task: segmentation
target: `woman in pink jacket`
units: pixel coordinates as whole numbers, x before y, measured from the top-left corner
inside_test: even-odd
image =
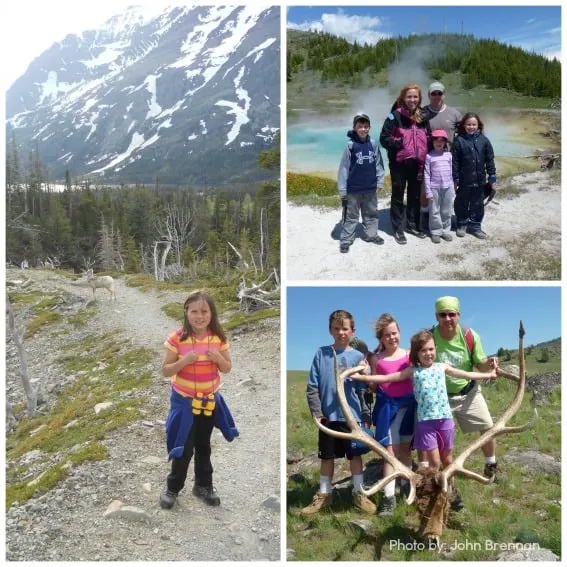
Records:
[[[395,239],[400,244],[408,243],[403,230],[419,238],[425,238],[426,234],[420,226],[420,192],[430,130],[428,122],[421,107],[422,95],[420,87],[414,83],[404,86],[384,124],[380,136],[380,143],[387,150],[392,187],[391,206],[391,220]],[[404,194],[407,185],[407,206],[404,220]]]

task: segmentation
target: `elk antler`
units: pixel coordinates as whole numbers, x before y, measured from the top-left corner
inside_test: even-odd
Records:
[[[506,424],[521,406],[526,384],[525,359],[523,344],[523,338],[525,333],[522,322],[520,320],[519,337],[519,360],[520,376],[518,377],[510,373],[497,369],[498,376],[514,380],[519,384],[514,398],[510,406],[496,423],[477,439],[467,446],[451,464],[439,474],[438,481],[441,485],[443,492],[447,493],[449,480],[456,472],[485,484],[488,484],[493,481],[464,468],[464,463],[469,456],[496,436],[508,433],[520,432],[532,427],[537,417],[537,411],[534,407],[534,414],[528,423],[522,426],[510,427],[506,427]]]
[[[329,429],[322,424],[315,417],[315,422],[318,428],[328,435],[339,438],[355,440],[363,443],[389,463],[393,467],[394,472],[376,483],[369,490],[362,488],[362,493],[367,496],[371,496],[379,491],[388,483],[398,477],[405,477],[410,482],[410,492],[406,502],[411,505],[416,495],[416,486],[419,476],[390,453],[362,429],[355,419],[347,401],[344,388],[344,379],[352,374],[364,371],[365,366],[357,366],[346,370],[340,374],[335,350],[333,350],[336,386],[339,404],[351,432],[341,432]]]

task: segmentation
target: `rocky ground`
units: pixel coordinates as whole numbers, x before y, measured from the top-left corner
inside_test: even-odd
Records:
[[[103,441],[110,451],[107,460],[85,463],[72,468],[68,476],[47,493],[11,507],[6,514],[6,560],[62,561],[161,561],[280,560],[280,340],[279,319],[271,319],[237,328],[229,333],[234,370],[225,376],[222,390],[240,430],[240,437],[231,443],[226,442],[217,429],[213,431],[212,448],[214,481],[222,500],[220,508],[210,508],[190,494],[194,470],[191,464],[186,487],[173,510],[162,510],[157,503],[168,471],[164,426],[168,410],[169,384],[159,371],[165,337],[179,325],[163,313],[160,306],[173,301],[182,304],[188,292],[142,292],[117,280],[117,300],[114,304],[104,290],[97,291],[96,314],[79,330],[64,335],[65,319],[42,329],[26,346],[30,377],[40,377],[48,392],[45,407],[52,405],[62,384],[73,380],[74,376],[65,375],[57,359],[68,342],[89,334],[119,330],[118,340],[130,341],[133,346],[151,348],[153,355],[148,367],[153,374],[149,387],[135,393],[144,399],[143,418],[108,434]],[[65,300],[58,308],[69,314],[82,309],[91,291],[75,286],[55,272],[44,270],[7,270],[7,281],[32,280],[28,287],[49,293],[57,289]],[[14,344],[7,339],[7,399],[12,404],[23,402],[24,398],[18,375],[19,364]],[[5,465],[9,468],[27,463],[31,481],[35,476],[33,462],[46,456],[36,449]]]
[[[287,276],[289,280],[337,280],[341,281],[396,280],[518,280],[560,279],[558,269],[556,278],[550,275],[549,264],[561,262],[561,182],[545,171],[515,175],[508,184],[520,194],[506,197],[498,195],[486,208],[483,228],[490,240],[482,241],[468,235],[464,238],[456,238],[453,231],[453,241],[435,244],[428,238],[424,240],[408,235],[406,245],[401,246],[394,241],[390,218],[390,198],[379,196],[379,233],[386,242],[381,246],[367,243],[357,238],[347,254],[339,253],[340,223],[341,213],[339,209],[331,210],[288,204],[286,210]]]

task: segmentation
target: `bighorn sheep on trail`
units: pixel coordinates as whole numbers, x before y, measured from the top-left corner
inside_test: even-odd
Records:
[[[95,290],[98,288],[103,288],[108,290],[113,300],[116,300],[116,295],[115,290],[114,279],[110,276],[98,276],[93,273],[91,268],[87,273],[87,285],[91,288],[94,300],[95,294]]]
[[[335,355],[335,372],[337,392],[340,406],[350,431],[345,433],[332,430],[315,420],[317,427],[329,435],[339,438],[356,440],[365,444],[393,467],[394,472],[381,480],[368,489],[362,489],[363,494],[370,496],[383,489],[385,485],[398,477],[406,478],[410,485],[410,492],[406,503],[411,504],[415,501],[420,521],[419,534],[433,544],[438,545],[448,515],[453,476],[458,473],[484,484],[490,484],[492,480],[464,468],[465,460],[492,438],[502,434],[520,432],[532,427],[537,417],[537,411],[534,407],[534,414],[528,423],[522,426],[509,427],[505,425],[521,406],[526,384],[525,359],[523,345],[524,328],[520,321],[519,338],[519,377],[498,369],[497,375],[517,382],[518,386],[515,396],[511,404],[498,421],[488,430],[472,442],[454,459],[452,464],[443,470],[421,468],[414,472],[391,454],[371,436],[364,432],[353,416],[345,396],[344,379],[353,374],[362,372],[365,367],[359,366],[346,370],[339,375],[338,363]]]

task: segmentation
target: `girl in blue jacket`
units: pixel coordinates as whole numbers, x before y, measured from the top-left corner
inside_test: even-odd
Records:
[[[454,206],[455,213],[457,220],[457,237],[464,237],[467,231],[474,236],[483,240],[487,238],[486,233],[482,230],[481,225],[484,215],[484,191],[487,184],[491,186],[496,183],[496,173],[493,147],[488,138],[483,134],[484,126],[478,115],[474,113],[467,113],[462,119],[458,126],[458,135],[455,139],[452,148],[452,172],[456,195]]]

